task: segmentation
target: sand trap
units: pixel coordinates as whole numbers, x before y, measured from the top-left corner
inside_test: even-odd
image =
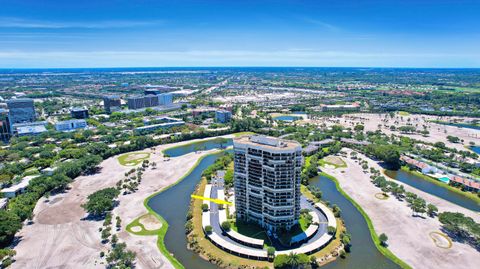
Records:
[[[158,219],[153,216],[149,214],[140,218],[139,221],[145,228],[147,230],[151,231],[160,229],[162,225],[161,224]]]
[[[382,200],[386,200],[390,197],[389,196],[383,193],[376,193],[375,196],[375,198]]]
[[[323,159],[323,160],[336,166],[345,166],[345,163],[340,157],[336,156],[328,156],[324,158]]]
[[[448,249],[452,247],[452,243],[451,241],[446,235],[439,232],[432,232],[429,234],[434,243],[437,247],[442,248]]]
[[[130,162],[128,161],[133,161],[139,159],[146,158],[150,155],[147,153],[135,153],[133,154],[129,154],[125,159],[125,161]]]
[[[139,226],[133,226],[132,228],[131,226],[131,231],[136,232],[141,232],[142,230],[143,229]]]

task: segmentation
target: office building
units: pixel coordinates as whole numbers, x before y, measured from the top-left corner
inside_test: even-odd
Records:
[[[155,95],[147,95],[145,96],[133,96],[128,98],[127,101],[128,108],[133,110],[145,108],[158,106],[159,104],[159,98]]]
[[[144,99],[145,107],[154,107],[159,105],[159,100],[158,96],[154,95],[147,95],[143,97],[145,98]]]
[[[47,131],[46,127],[47,123],[46,121],[36,121],[38,122],[34,122],[18,123],[12,124],[11,131],[13,135],[22,136],[29,136],[38,135]]]
[[[79,129],[85,129],[87,126],[87,122],[83,119],[76,119],[74,120],[69,120],[57,122],[55,125],[55,129],[58,131],[62,131],[63,132],[67,131],[71,131]]]
[[[103,99],[104,105],[105,112],[109,114],[113,112],[121,110],[121,100],[119,96],[105,96]]]
[[[7,100],[7,105],[9,112],[9,116],[10,130],[14,131],[13,130],[12,125],[18,123],[25,123],[32,122],[36,120],[36,116],[33,99],[22,98],[20,99],[13,99]]]
[[[167,106],[172,104],[173,102],[173,95],[170,93],[165,93],[157,95],[158,97],[159,105],[163,105]]]
[[[234,178],[235,200],[237,218],[249,222],[254,222],[271,231],[278,232],[284,229],[288,230],[299,221],[300,209],[300,177],[302,166],[302,148],[299,143],[272,137],[255,135],[234,138]]]
[[[128,109],[132,109],[132,110],[144,108],[145,106],[145,101],[143,96],[130,96],[132,97],[128,97],[127,100]]]
[[[85,119],[89,117],[88,109],[84,108],[72,108],[70,112],[71,112],[71,117],[77,119]]]
[[[8,110],[0,108],[0,141],[8,141],[11,136],[9,119],[8,114]]]
[[[230,121],[231,119],[232,113],[230,111],[224,110],[217,110],[215,113],[215,118],[217,122],[222,123],[226,123]]]

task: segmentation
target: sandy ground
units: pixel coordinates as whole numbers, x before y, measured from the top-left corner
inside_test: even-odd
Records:
[[[466,150],[465,146],[469,146],[469,142],[473,142],[477,145],[480,145],[480,130],[476,130],[467,128],[462,128],[428,122],[431,120],[438,120],[447,121],[450,119],[456,119],[460,117],[443,117],[423,115],[412,114],[408,116],[401,116],[396,114],[394,118],[387,117],[388,114],[365,114],[359,113],[355,114],[347,114],[342,116],[341,118],[335,117],[322,118],[317,120],[311,120],[318,125],[325,124],[328,126],[335,124],[339,124],[343,126],[352,128],[359,123],[365,125],[365,131],[375,131],[379,129],[378,125],[381,125],[380,131],[388,135],[392,134],[410,137],[411,138],[431,143],[439,142],[439,141],[443,142],[449,147],[455,148],[459,150]],[[407,125],[409,122],[419,130],[423,130],[423,126],[425,125],[430,133],[427,137],[425,137],[419,134],[404,134],[396,131],[392,131],[383,125],[399,127]],[[463,143],[451,143],[445,138],[449,135],[456,136],[463,140]],[[463,118],[467,119],[471,118]]]
[[[15,257],[16,261],[10,268],[106,268],[99,256],[100,251],[106,251],[108,245],[102,245],[99,229],[104,221],[81,220],[87,215],[80,205],[85,202],[88,195],[100,189],[113,186],[124,177],[124,173],[132,168],[120,165],[116,156],[103,161],[100,165],[101,171],[94,175],[77,177],[71,185],[70,190],[65,193],[53,196],[48,201],[44,198],[40,199],[34,211],[35,216],[31,225],[25,225],[17,235],[21,239],[15,249],[17,253]],[[120,240],[127,243],[128,248],[137,253],[137,268],[174,268],[160,252],[156,245],[157,236],[136,236],[125,231],[125,226],[138,217],[147,213],[143,203],[144,199],[153,193],[173,183],[186,173],[195,163],[199,158],[213,151],[207,151],[199,153],[191,153],[180,157],[172,158],[168,161],[164,161],[160,150],[177,145],[188,143],[193,141],[185,141],[180,143],[157,146],[155,151],[150,149],[152,153],[149,160],[157,162],[157,169],[148,168],[138,189],[135,193],[119,196],[120,203],[113,211],[113,225],[115,225],[115,217],[120,216],[123,225],[118,235]],[[152,222],[147,221],[148,226],[159,228]]]
[[[474,248],[465,244],[454,242],[451,248],[447,249],[438,247],[430,234],[434,232],[440,232],[441,225],[437,218],[423,217],[412,217],[412,211],[407,205],[405,201],[400,201],[392,196],[385,200],[376,199],[374,195],[380,191],[370,181],[369,175],[364,174],[360,165],[349,158],[343,158],[347,164],[347,168],[324,168],[325,172],[334,176],[338,179],[342,189],[350,196],[364,209],[371,219],[377,234],[385,233],[388,237],[389,249],[401,259],[414,268],[448,268],[466,269],[477,268],[480,255]],[[406,190],[417,194],[425,199],[429,203],[433,203],[438,207],[440,212],[445,211],[462,212],[480,222],[480,216],[474,212],[439,198],[403,184]],[[381,169],[377,163],[361,154],[357,155],[368,161],[371,168]],[[343,150],[349,152],[349,148]]]

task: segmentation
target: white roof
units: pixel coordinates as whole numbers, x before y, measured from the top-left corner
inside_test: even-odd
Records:
[[[321,210],[321,211],[325,213],[328,222],[328,226],[332,226],[332,227],[336,228],[337,224],[335,217],[333,213],[328,207],[321,203],[316,203],[315,206]]]
[[[22,179],[22,181],[15,185],[13,185],[7,188],[2,189],[1,192],[6,192],[4,193],[11,192],[16,192],[23,189],[27,187],[30,181],[34,178],[38,177],[40,175],[34,175],[32,176],[27,176]]]
[[[268,256],[267,251],[263,249],[257,249],[243,246],[239,246],[228,241],[223,238],[217,234],[215,233],[211,233],[213,234],[209,235],[210,239],[223,248],[227,249],[232,252],[239,254],[246,255],[253,257],[267,258]]]
[[[257,245],[261,247],[263,247],[264,243],[264,240],[260,239],[253,238],[251,237],[245,236],[233,230],[229,230],[231,231],[227,232],[228,236],[229,236],[234,239],[251,245]]]

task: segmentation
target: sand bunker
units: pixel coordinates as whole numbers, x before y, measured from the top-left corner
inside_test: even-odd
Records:
[[[162,225],[161,224],[158,219],[153,216],[149,214],[140,218],[139,221],[145,228],[147,230],[151,231],[160,229]]]
[[[139,226],[133,226],[132,228],[131,226],[131,231],[136,232],[137,233],[142,231],[142,228]]]
[[[432,232],[429,234],[432,239],[434,243],[437,247],[442,248],[448,249],[451,248],[452,244],[451,240],[448,237],[448,236],[439,232]]]

